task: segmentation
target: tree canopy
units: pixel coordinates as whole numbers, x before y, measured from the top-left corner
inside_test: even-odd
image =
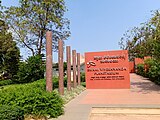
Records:
[[[16,74],[18,70],[18,65],[20,56],[20,52],[18,46],[17,48],[16,43],[17,42],[13,41],[12,35],[9,31],[8,33],[8,28],[4,21],[0,20],[0,74],[5,73],[6,73],[12,78],[15,74],[16,76]]]
[[[133,58],[138,57],[143,58],[145,56],[151,56],[157,59],[160,59],[160,11],[158,10],[156,11],[154,11],[151,19],[148,21],[140,25],[142,26],[138,27],[135,27],[131,30],[129,30],[124,34],[119,43],[121,49],[125,49],[129,51],[129,56],[130,60],[133,60]]]
[[[1,12],[0,18],[5,21],[8,25],[10,29],[13,34],[14,39],[18,42],[18,44],[30,50],[33,56],[37,54],[41,54],[44,49],[45,43],[45,39],[46,31],[49,30],[53,31],[53,49],[56,50],[57,48],[57,41],[60,39],[66,39],[70,36],[69,27],[69,20],[63,16],[66,11],[66,8],[64,0],[19,0],[19,6],[3,7],[2,8],[0,14]]]

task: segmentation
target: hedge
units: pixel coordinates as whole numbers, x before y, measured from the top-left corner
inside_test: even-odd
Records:
[[[50,93],[48,92],[46,92],[45,84],[45,80],[40,80],[29,84],[17,85],[13,85],[6,87],[1,90],[0,91],[0,106],[4,105],[8,105],[12,107],[16,107],[18,106],[22,109],[23,109],[25,114],[39,115],[44,116],[57,117],[62,114],[63,114],[63,102],[62,98],[58,95],[58,93],[54,91]]]
[[[17,106],[16,108],[16,106],[12,107],[14,106],[3,105],[1,106],[0,107],[0,120],[24,120],[24,112],[22,108]]]

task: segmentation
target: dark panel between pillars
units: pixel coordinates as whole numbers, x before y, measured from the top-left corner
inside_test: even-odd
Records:
[[[50,92],[53,90],[52,75],[52,32],[51,31],[47,31],[46,36],[46,90]]]
[[[64,72],[63,67],[63,42],[64,41],[60,40],[58,42],[58,55],[59,69],[59,92],[62,96],[64,93],[64,75],[63,70]]]
[[[77,69],[76,68],[76,50],[72,50],[72,58],[73,72],[73,87],[76,88],[77,84],[76,73]]]
[[[72,47],[68,46],[67,45],[66,50],[67,64],[67,88],[70,92],[71,88],[71,48]]]
[[[78,81],[78,85],[82,84],[81,83],[80,74],[80,53],[77,53],[77,71]]]

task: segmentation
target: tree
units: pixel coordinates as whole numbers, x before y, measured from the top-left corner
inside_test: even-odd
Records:
[[[135,28],[125,34],[124,35],[119,43],[121,47],[121,48],[125,49],[129,51],[129,55],[130,59],[132,59],[136,57],[140,57],[142,58],[145,56],[151,56],[152,58],[153,59],[148,59],[144,61],[144,64],[139,64],[136,66],[137,70],[137,73],[146,77],[149,77],[154,82],[157,84],[160,84],[160,10],[156,10],[158,11],[154,11],[152,15],[153,15],[151,19],[140,27],[136,27],[136,30]]]
[[[144,58],[142,57],[147,56],[151,56],[155,58],[160,60],[160,11],[158,10],[153,13],[153,16],[148,22],[144,23],[139,27],[135,27],[131,30],[129,30],[124,34],[119,43],[121,49],[125,49],[129,51],[129,56],[130,60],[131,60],[136,57]]]
[[[34,55],[36,56],[32,56],[28,58],[25,62],[20,62],[20,64],[18,72],[16,77],[18,78],[14,80],[16,81],[14,82],[19,83],[27,83],[31,82],[44,78],[44,66],[42,60],[42,56],[38,55]]]
[[[150,24],[148,24],[152,27],[154,35],[153,33],[152,37],[153,41],[152,43],[154,46],[153,56],[157,59],[160,60],[160,10],[156,10],[156,12],[155,10],[152,19],[151,17]]]
[[[7,73],[12,79],[13,77],[13,76],[17,74],[19,60],[20,56],[20,52],[18,46],[17,48],[16,43],[17,42],[13,41],[12,34],[8,32],[7,33],[8,28],[4,21],[0,20],[0,71],[1,75],[3,73]]]
[[[18,7],[12,6],[8,8],[6,6],[5,9],[1,11],[1,19],[3,19],[8,25],[14,36],[14,39],[23,47],[28,48],[31,52],[33,56],[37,54],[40,55],[44,49],[45,43],[45,39],[46,31],[49,30],[53,31],[53,49],[56,50],[57,48],[57,41],[60,39],[66,39],[68,38],[70,34],[69,29],[69,20],[65,18],[64,19],[64,14],[66,11],[65,3],[64,0],[20,0],[19,3],[20,3]]]

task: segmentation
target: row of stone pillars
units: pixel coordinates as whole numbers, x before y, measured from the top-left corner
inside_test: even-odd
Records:
[[[81,80],[80,79],[80,53],[76,53],[76,50],[72,50],[72,58],[71,57],[71,47],[69,46],[67,46],[66,49],[67,66],[67,90],[69,90],[70,91],[72,86],[71,75],[71,59],[72,59],[73,73],[73,88],[75,88],[78,86],[76,85],[80,85]],[[50,31],[49,30],[46,34],[46,90],[50,92],[53,90],[52,75],[52,32]],[[64,93],[64,76],[63,63],[64,65],[63,54],[64,50],[63,49],[63,40],[59,40],[58,43],[58,55],[59,71],[59,92],[62,96]]]

